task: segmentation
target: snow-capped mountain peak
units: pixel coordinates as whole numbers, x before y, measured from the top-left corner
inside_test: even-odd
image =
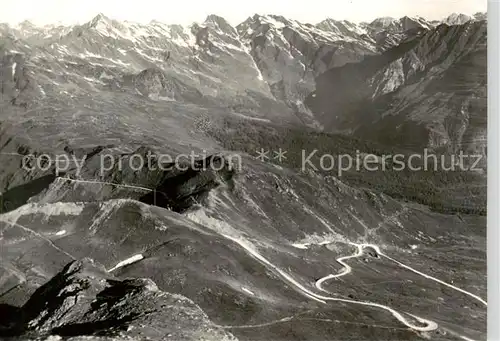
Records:
[[[115,38],[123,38],[127,39],[131,33],[129,29],[130,24],[111,19],[100,12],[99,14],[90,21],[82,26],[85,29],[92,29],[96,30],[99,34]]]
[[[208,15],[203,24],[203,26],[207,26],[221,33],[230,35],[231,36],[238,36],[238,34],[235,28],[224,18],[220,16],[213,14],[209,15]]]
[[[392,17],[382,17],[374,20],[369,24],[370,26],[380,28],[387,28],[391,26],[395,21],[396,23],[396,19]]]
[[[93,26],[97,25],[100,23],[109,24],[107,23],[111,24],[112,19],[108,18],[107,16],[102,13],[99,13],[90,21],[90,25]]]
[[[322,21],[315,26],[322,30],[326,31],[333,32],[340,35],[352,36],[353,34],[359,36],[367,34],[367,30],[360,25],[346,20],[342,20],[340,21],[328,18],[328,19]]]
[[[469,21],[473,20],[475,19],[471,16],[463,14],[454,13],[452,14],[443,20],[443,23],[451,26],[452,25],[461,25]]]
[[[427,30],[431,29],[433,25],[423,18],[419,17],[414,17],[404,16],[403,18],[397,19],[390,17],[384,17],[376,19],[369,24],[364,25],[376,32],[387,31],[393,33],[400,33],[416,29],[423,29]]]
[[[405,16],[399,20],[402,26],[404,31],[406,31],[414,29],[425,29],[430,30],[433,26],[433,25],[423,18],[419,17],[413,17]]]

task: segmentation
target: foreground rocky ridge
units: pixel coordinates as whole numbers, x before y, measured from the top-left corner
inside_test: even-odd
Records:
[[[147,279],[120,280],[113,276],[101,265],[90,259],[85,259],[67,264],[63,270],[48,282],[39,288],[20,309],[3,305],[1,309],[0,335],[4,338],[20,338],[26,340],[58,340],[62,337],[66,340],[78,340],[80,336],[88,336],[92,340],[144,340],[148,339],[161,340],[204,340],[225,341],[236,340],[233,336],[211,322],[199,307],[192,301],[182,296],[165,293],[158,289],[155,283]],[[50,335],[59,336],[51,339]]]

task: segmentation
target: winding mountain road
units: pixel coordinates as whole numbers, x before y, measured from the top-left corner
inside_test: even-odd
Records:
[[[416,320],[422,325],[416,325],[411,322],[400,313],[390,307],[376,303],[338,298],[320,295],[313,292],[298,282],[291,276],[273,264],[253,248],[251,244],[241,237],[237,238],[223,233],[224,237],[236,243],[246,250],[249,254],[269,267],[273,269],[283,277],[288,282],[300,291],[307,297],[324,304],[328,301],[335,301],[355,304],[380,308],[389,312],[399,321],[410,329],[421,332],[427,332],[436,330],[438,326],[435,322],[428,320],[422,318],[411,314],[407,314]],[[359,257],[359,253],[363,254],[363,246],[359,245],[357,254],[352,256],[344,257],[338,260],[342,262],[347,259],[352,258]],[[344,275],[352,271],[352,270],[348,265],[347,268],[344,272]],[[327,278],[332,278],[330,274]],[[358,245],[358,244],[351,243],[354,245]]]
[[[246,250],[249,254],[278,273],[289,283],[296,288],[307,297],[324,304],[328,301],[335,301],[379,308],[387,311],[393,315],[397,320],[407,327],[415,331],[422,332],[429,332],[438,329],[438,324],[434,322],[409,313],[404,314],[410,316],[420,324],[418,325],[411,321],[401,313],[388,306],[368,301],[360,301],[326,296],[317,294],[298,282],[291,276],[273,264],[258,252],[254,248],[251,243],[247,242],[243,237],[234,237],[223,233],[224,237],[236,243]],[[317,280],[314,287],[323,292],[330,293],[321,286],[326,281],[344,276],[352,272],[352,268],[346,263],[347,260],[359,257],[363,255],[366,248],[371,248],[381,257],[385,258],[412,272],[465,294],[479,301],[487,307],[487,302],[480,297],[467,291],[450,284],[412,268],[388,256],[381,251],[379,246],[372,244],[362,244],[350,242],[348,244],[356,247],[356,253],[352,255],[338,258],[336,261],[345,268],[339,273],[329,275]]]
[[[337,262],[343,266],[344,270],[338,274],[325,276],[316,282],[315,287],[324,292],[329,292],[323,289],[322,284],[326,281],[346,275],[352,272],[352,268],[347,264],[343,261],[354,258],[358,258],[364,254],[364,249],[369,248],[373,249],[380,257],[383,257],[399,265],[400,266],[421,276],[431,280],[467,295],[477,300],[486,306],[487,306],[487,302],[480,297],[467,291],[450,284],[431,276],[421,272],[398,261],[391,257],[385,254],[381,251],[379,246],[372,244],[363,244],[349,243],[357,248],[356,254],[349,256],[338,258]]]

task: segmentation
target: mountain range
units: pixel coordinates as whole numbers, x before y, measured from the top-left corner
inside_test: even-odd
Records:
[[[454,14],[444,20],[445,25],[437,26],[420,18],[379,18],[370,23],[355,24],[347,21],[325,20],[316,25],[305,24],[278,16],[253,16],[234,28],[221,17],[210,15],[204,23],[184,27],[153,22],[148,25],[118,22],[100,14],[88,23],[71,27],[35,27],[27,21],[13,28],[3,24],[4,46],[10,50],[35,57],[31,62],[55,63],[49,67],[61,70],[81,62],[76,72],[64,74],[66,79],[54,79],[42,64],[35,67],[46,75],[34,77],[41,87],[53,87],[54,83],[70,85],[74,82],[85,82],[87,87],[103,90],[128,89],[161,101],[171,101],[217,107],[225,111],[263,113],[262,107],[267,112],[265,116],[296,121],[331,132],[355,132],[367,136],[354,117],[365,119],[367,108],[355,108],[335,105],[335,113],[322,110],[319,96],[315,101],[310,98],[320,92],[327,71],[346,74],[337,85],[348,91],[350,81],[358,78],[371,89],[362,92],[363,85],[347,96],[341,95],[343,101],[365,103],[374,114],[368,114],[377,127],[369,136],[379,142],[386,142],[380,135],[387,124],[400,127],[403,135],[411,126],[417,126],[416,142],[409,138],[407,143],[418,146],[453,148],[465,141],[484,140],[485,123],[473,113],[461,113],[468,103],[476,101],[478,109],[484,111],[486,101],[484,92],[486,79],[486,26],[480,13],[473,17]],[[450,84],[446,77],[452,77],[459,62],[471,65],[472,72]],[[451,91],[470,86],[470,93],[450,96]],[[367,75],[354,75],[347,70],[354,69],[358,73],[357,61]],[[419,105],[409,97],[417,87]],[[20,91],[18,105],[29,105],[22,98],[25,91]],[[387,96],[399,98],[400,106],[387,100]],[[438,94],[426,95],[437,87],[442,88]],[[469,148],[480,149],[485,145],[480,143]],[[394,118],[390,111],[397,111],[400,118]],[[417,84],[419,79],[429,82],[433,84]],[[450,129],[444,120],[452,121]],[[430,73],[429,77],[423,77],[422,73]],[[384,118],[375,113],[384,112]],[[385,103],[391,102],[391,109]]]

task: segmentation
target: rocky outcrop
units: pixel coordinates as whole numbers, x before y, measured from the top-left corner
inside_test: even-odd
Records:
[[[474,19],[480,21],[487,20],[487,13],[485,12],[479,12],[475,14],[474,15]]]
[[[23,54],[15,53],[9,53],[0,47],[0,102],[6,102],[9,104],[26,109],[36,103],[37,99],[41,99],[44,95],[43,90],[38,86],[31,70],[26,65],[26,59]]]
[[[478,12],[471,16],[472,15],[468,15],[461,13],[453,13],[440,22],[451,26],[452,25],[462,25],[470,21],[483,21],[487,20],[487,13],[482,12]]]
[[[169,77],[160,68],[149,68],[142,71],[136,75],[132,76],[132,84],[139,93],[151,99],[157,100],[178,101],[188,102],[197,101],[201,102],[203,98],[203,94],[195,89],[183,83],[174,77]]]
[[[148,279],[137,279],[119,280],[106,271],[105,267],[87,258],[69,264],[58,274],[35,292],[22,308],[1,306],[0,333],[3,339],[11,337],[26,340],[45,339],[51,337],[57,341],[59,336],[69,340],[76,340],[80,336],[94,337],[93,340],[170,340],[174,341],[202,340],[224,341],[236,340],[233,336],[211,322],[206,315],[195,303],[183,296],[167,293],[159,290],[155,283]]]
[[[152,205],[168,208],[176,212],[182,213],[193,206],[205,203],[208,198],[210,191],[216,188],[222,184],[230,185],[233,176],[237,170],[238,165],[233,165],[224,158],[218,155],[214,155],[201,160],[194,161],[192,164],[185,164],[171,165],[172,171],[166,172],[160,185],[155,188],[153,192],[149,193],[140,199],[143,202]]]
[[[468,15],[463,14],[453,13],[444,20],[443,21],[444,24],[451,25],[461,25],[467,23],[467,22],[475,19],[475,18]]]

